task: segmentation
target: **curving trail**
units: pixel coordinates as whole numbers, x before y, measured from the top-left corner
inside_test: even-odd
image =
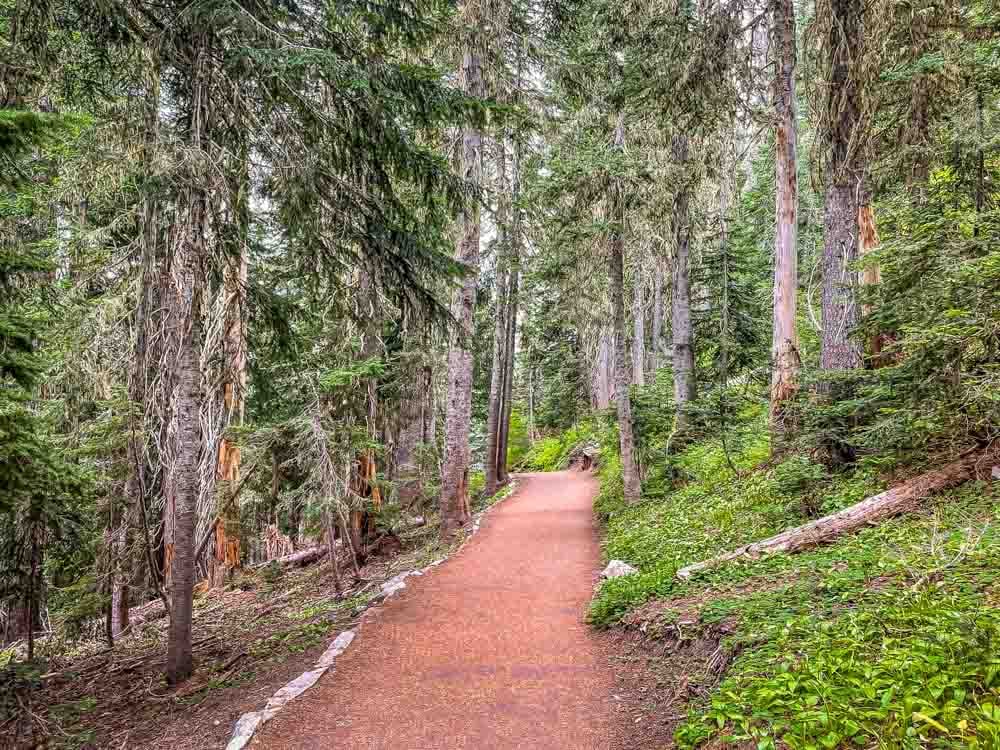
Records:
[[[521,475],[519,490],[488,515],[480,532],[453,558],[419,578],[408,578],[406,590],[382,607],[375,618],[361,626],[358,640],[338,659],[333,670],[262,729],[252,747],[276,750],[307,748],[377,750],[605,750],[612,746],[612,693],[614,678],[601,644],[583,620],[600,561],[592,508],[597,482],[587,473],[569,472]]]

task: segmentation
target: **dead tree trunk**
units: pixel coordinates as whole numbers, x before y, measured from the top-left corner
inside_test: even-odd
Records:
[[[775,255],[773,298],[772,370],[770,400],[770,425],[772,453],[779,454],[795,430],[787,407],[797,392],[800,360],[796,327],[797,279],[797,225],[798,217],[797,140],[795,87],[796,43],[794,7],[791,0],[774,0],[772,8],[774,44],[778,56],[774,87],[774,103],[777,122],[775,150],[776,216]]]
[[[707,560],[680,569],[676,575],[683,580],[699,572],[742,558],[756,558],[770,554],[798,552],[914,509],[920,500],[930,495],[956,486],[974,477],[976,468],[985,457],[979,452],[966,456],[938,470],[923,474],[882,493],[866,499],[841,511]]]
[[[675,244],[675,255],[672,270],[672,318],[674,398],[678,416],[677,423],[679,429],[685,426],[684,406],[696,398],[696,384],[694,360],[693,331],[691,315],[690,276],[689,266],[690,248],[689,190],[687,185],[679,185],[673,203],[673,229]],[[674,164],[682,171],[688,159],[688,138],[684,135],[674,135],[672,142]]]
[[[470,340],[474,326],[474,313],[480,249],[480,214],[478,193],[482,185],[482,133],[477,127],[467,126],[463,132],[462,155],[463,179],[477,194],[467,201],[462,213],[462,231],[457,250],[457,259],[465,268],[467,273],[454,304],[453,313],[458,325],[451,341],[448,366],[448,389],[446,419],[445,457],[442,470],[440,505],[443,536],[450,536],[470,518],[468,490],[470,455],[469,441],[472,399],[473,362]],[[482,67],[478,47],[473,40],[467,43],[462,62],[462,76],[465,93],[476,99],[483,98],[485,90]],[[476,36],[480,22],[478,18],[466,18],[467,26]],[[466,5],[465,14],[471,17],[475,3]]]
[[[620,452],[623,471],[624,499],[629,503],[637,502],[640,498],[641,488],[635,453],[633,427],[629,389],[631,381],[626,349],[624,286],[625,214],[623,187],[619,184],[613,184],[609,204],[612,222],[610,241],[609,283],[612,308],[613,328],[616,340],[615,353],[615,373]],[[625,125],[624,115],[619,114],[613,141],[616,149],[624,149]]]

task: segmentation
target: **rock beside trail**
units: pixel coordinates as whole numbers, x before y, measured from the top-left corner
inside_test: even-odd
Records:
[[[638,573],[637,569],[621,560],[611,560],[601,574],[602,579],[610,579]]]

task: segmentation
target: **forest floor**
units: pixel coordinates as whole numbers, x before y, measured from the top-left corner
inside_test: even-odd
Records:
[[[257,735],[251,747],[272,749],[354,747],[376,750],[474,748],[478,750],[607,750],[622,747],[648,747],[640,692],[632,690],[640,681],[622,678],[627,672],[608,635],[593,632],[584,619],[601,564],[592,504],[598,486],[588,471],[521,475],[517,492],[488,516],[482,529],[455,557],[415,580],[396,598],[361,619],[359,637],[318,685],[288,706]]]
[[[449,552],[439,541],[438,529],[432,516],[427,523],[398,534],[402,546],[371,556],[362,570],[360,583],[345,575],[345,596],[337,598],[327,557],[305,568],[281,568],[274,565],[240,573],[227,588],[196,596],[194,630],[196,671],[193,678],[176,689],[168,689],[163,681],[167,620],[158,601],[132,611],[134,621],[141,612],[147,619],[109,649],[98,639],[73,644],[46,638],[39,646],[48,668],[40,689],[33,694],[29,720],[0,722],[0,748],[35,748],[86,750],[93,748],[173,748],[177,750],[201,750],[224,747],[240,714],[261,708],[276,690],[312,667],[334,637],[353,626],[379,592],[380,584],[402,571],[423,567]],[[350,568],[342,553],[341,575]]]

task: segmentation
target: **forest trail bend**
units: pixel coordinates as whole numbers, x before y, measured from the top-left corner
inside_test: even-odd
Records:
[[[359,637],[325,677],[263,728],[252,747],[272,750],[315,748],[349,748],[360,750],[606,750],[612,746],[612,693],[614,678],[599,639],[583,620],[600,560],[592,507],[597,482],[588,473],[566,472],[521,475],[517,492],[488,515],[481,529],[456,556],[421,577],[408,579],[408,588],[360,627]]]

